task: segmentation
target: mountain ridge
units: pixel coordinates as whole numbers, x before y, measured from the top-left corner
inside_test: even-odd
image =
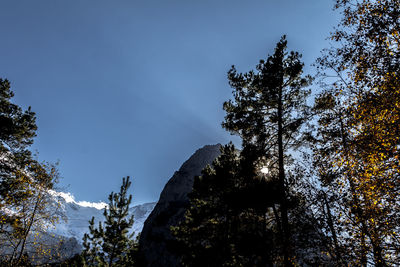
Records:
[[[49,223],[38,229],[34,230],[28,235],[27,240],[26,252],[31,260],[38,264],[55,263],[72,257],[82,252],[83,235],[89,231],[89,220],[95,216],[95,225],[104,221],[104,210],[108,205],[103,202],[98,202],[76,201],[72,194],[67,192],[58,192],[50,189],[47,195],[48,199],[48,209],[54,211],[56,215],[60,218],[54,225]],[[132,206],[129,208],[129,215],[134,215],[134,223],[130,232],[134,232],[134,239],[141,232],[145,220],[157,203],[153,202]],[[12,250],[11,244],[2,244],[0,247],[0,258],[10,254]],[[42,246],[46,253],[38,253],[37,248]]]
[[[214,145],[207,145],[199,149],[187,160],[183,163],[179,170],[175,172],[173,176],[169,179],[161,193],[158,201],[153,210],[144,223],[142,232],[140,236],[139,245],[140,254],[142,255],[143,266],[153,267],[164,266],[171,266],[169,267],[179,266],[179,255],[176,255],[174,248],[175,239],[170,232],[170,227],[176,225],[184,218],[184,214],[189,204],[188,194],[192,191],[194,177],[201,175],[201,171],[208,165],[212,163],[220,154],[221,143]]]
[[[59,212],[60,217],[65,218],[65,220],[61,219],[59,221],[54,227],[50,227],[48,232],[54,234],[67,237],[72,237],[81,242],[83,237],[84,233],[88,232],[89,220],[93,217],[95,217],[95,224],[98,224],[99,221],[104,222],[104,210],[108,205],[103,202],[98,202],[76,201],[72,194],[67,192],[58,192],[54,191],[50,193],[54,198],[54,201],[56,201],[60,207]],[[131,232],[135,232],[135,237],[141,231],[145,220],[156,204],[155,202],[151,202],[129,207],[129,214],[134,216],[134,224],[132,227]]]

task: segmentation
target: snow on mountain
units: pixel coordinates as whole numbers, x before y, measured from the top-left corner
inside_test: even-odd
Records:
[[[53,227],[49,228],[46,232],[53,234],[69,238],[73,237],[81,244],[84,233],[88,232],[89,221],[93,217],[95,217],[95,225],[98,225],[99,221],[104,221],[104,210],[107,206],[107,204],[103,202],[98,202],[76,201],[72,194],[63,192],[50,191],[50,193],[53,197],[55,203],[58,203],[59,207],[59,215],[66,219],[60,219],[58,223]],[[130,214],[133,214],[134,218],[134,223],[132,230],[136,235],[141,232],[144,222],[152,211],[156,203],[145,203],[145,204],[134,206],[130,208]]]

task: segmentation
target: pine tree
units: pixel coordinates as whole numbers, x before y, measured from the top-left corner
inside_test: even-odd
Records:
[[[130,241],[134,235],[127,233],[133,224],[133,214],[129,218],[129,207],[132,199],[132,195],[127,196],[127,191],[131,184],[128,177],[124,178],[119,193],[111,193],[109,196],[109,204],[108,209],[105,209],[104,214],[105,218],[104,227],[104,231],[102,248],[104,253],[108,254],[108,265],[111,266],[116,262],[123,262],[126,255],[129,251],[130,245]]]
[[[30,106],[25,112],[17,105],[12,103],[11,99],[14,95],[10,88],[10,82],[7,80],[0,79],[0,153],[3,155],[7,154],[7,158],[1,158],[0,173],[2,179],[6,179],[9,175],[11,166],[5,163],[11,158],[15,163],[22,164],[24,159],[29,159],[32,153],[27,148],[33,143],[33,139],[36,135],[36,130],[37,130],[35,113],[31,111]]]
[[[94,266],[98,263],[101,262],[100,257],[101,259],[104,255],[100,253],[102,238],[103,231],[102,226],[100,223],[98,228],[95,227],[94,217],[92,217],[92,218],[89,222],[89,233],[85,233],[83,237],[83,249],[82,256],[85,262],[88,266]]]
[[[21,191],[16,189],[16,172],[20,172],[25,169],[25,166],[32,162],[32,155],[28,148],[33,142],[33,139],[36,135],[36,130],[37,130],[35,113],[33,113],[29,106],[28,110],[24,111],[17,105],[12,103],[11,99],[14,95],[10,88],[10,82],[7,80],[0,79],[0,192],[1,200],[4,200],[8,196],[12,197],[11,195]],[[22,201],[22,196],[16,195],[16,200]],[[0,203],[0,208],[4,207],[7,204],[2,201]],[[17,189],[23,188],[22,183],[21,187]]]
[[[131,195],[126,195],[131,183],[128,176],[127,178],[123,178],[123,181],[119,193],[112,192],[109,196],[109,201],[108,208],[105,209],[104,214],[105,219],[104,223],[99,222],[98,229],[94,225],[94,217],[89,223],[89,234],[85,234],[83,239],[84,249],[82,255],[89,266],[97,265],[106,266],[134,266],[132,254],[135,249],[136,244],[132,239],[134,233],[129,234],[129,231],[133,224],[133,215],[129,216],[129,207],[132,199]]]
[[[234,99],[224,103],[224,109],[227,113],[223,127],[234,134],[238,134],[243,139],[243,146],[252,145],[257,149],[253,153],[268,161],[268,169],[275,175],[278,186],[279,196],[280,215],[277,219],[282,240],[282,251],[284,258],[284,265],[289,266],[293,264],[290,260],[293,256],[288,214],[289,184],[287,173],[285,173],[291,161],[288,151],[295,149],[303,144],[305,137],[302,133],[302,128],[309,119],[309,109],[306,104],[306,99],[310,91],[304,88],[312,82],[309,76],[302,77],[303,64],[300,60],[301,55],[296,52],[286,53],[287,42],[284,35],[276,47],[274,54],[268,57],[266,61],[262,60],[256,67],[257,71],[253,71],[243,74],[237,72],[234,65],[228,74],[229,83],[233,88]]]
[[[266,181],[260,177],[253,160],[245,159],[243,152],[239,154],[231,144],[222,147],[220,156],[209,166],[204,169],[201,176],[195,178],[193,190],[190,194],[190,206],[185,215],[185,220],[175,227],[171,228],[173,234],[177,237],[184,266],[267,266],[272,264],[271,256],[273,233],[267,230],[265,218],[265,210],[259,212],[259,208],[264,209],[265,205],[259,203],[273,198],[273,189],[268,190],[270,199],[266,198],[264,194],[267,190],[261,190],[268,187]]]
[[[24,111],[10,100],[14,95],[10,88],[10,81],[0,79],[0,239],[2,244],[1,248],[12,252],[6,257],[9,265],[15,266],[27,261],[26,256],[26,247],[29,239],[33,232],[41,232],[47,227],[55,223],[59,218],[55,211],[48,208],[49,200],[49,194],[48,190],[53,188],[58,179],[58,172],[55,164],[40,163],[32,157],[32,153],[28,149],[33,142],[37,130],[35,113],[31,111],[30,107]],[[35,237],[32,246],[38,250],[39,255],[45,253],[44,244]]]

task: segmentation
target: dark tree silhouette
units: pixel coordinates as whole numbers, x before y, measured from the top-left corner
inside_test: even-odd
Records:
[[[48,190],[52,188],[58,179],[58,172],[54,164],[40,163],[32,158],[32,154],[28,148],[33,142],[37,130],[35,113],[31,111],[30,107],[25,111],[11,101],[14,94],[11,90],[9,81],[0,79],[0,244],[1,242],[0,253],[6,254],[5,258],[8,265],[15,266],[29,262],[26,251],[28,240],[33,231],[39,232],[44,230],[50,224],[54,224],[58,217],[55,210],[48,209],[49,199]],[[37,242],[39,244],[29,244],[38,250],[38,255],[44,255],[46,251],[41,249],[45,244]]]
[[[296,52],[286,53],[287,42],[284,35],[277,45],[274,54],[268,57],[266,61],[261,60],[254,71],[243,74],[236,71],[235,66],[229,71],[228,76],[230,84],[233,88],[234,99],[224,103],[224,109],[227,113],[223,127],[232,133],[238,135],[243,139],[243,148],[250,144],[255,148],[254,153],[265,160],[264,163],[276,178],[278,184],[280,215],[277,219],[282,240],[282,246],[285,266],[292,265],[291,257],[293,257],[288,215],[288,181],[285,171],[290,163],[291,158],[288,152],[301,146],[304,142],[306,136],[302,132],[303,127],[309,119],[309,109],[305,101],[310,92],[307,88],[312,79],[308,76],[302,76],[303,64],[300,60],[301,55]]]
[[[136,247],[135,241],[132,239],[134,233],[128,233],[133,224],[133,215],[129,216],[129,207],[132,199],[132,195],[126,195],[131,183],[128,177],[124,178],[119,193],[112,192],[109,196],[109,203],[104,212],[105,220],[104,224],[100,222],[97,228],[94,225],[94,217],[89,223],[89,233],[85,234],[83,239],[84,243],[84,250],[82,255],[87,263],[91,265],[120,266],[134,266],[135,263],[132,257],[133,251]]]

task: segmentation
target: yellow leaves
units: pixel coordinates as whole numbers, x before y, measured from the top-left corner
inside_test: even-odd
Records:
[[[400,201],[399,191],[400,159],[399,133],[400,129],[400,90],[399,67],[394,65],[400,52],[399,24],[397,19],[393,22],[391,15],[399,12],[390,0],[383,1],[363,0],[354,5],[343,3],[346,10],[339,31],[343,30],[347,35],[341,35],[341,40],[347,41],[346,45],[342,46],[333,58],[339,61],[338,66],[346,65],[348,67],[346,81],[350,85],[344,95],[350,99],[342,106],[349,114],[348,118],[349,124],[345,125],[344,131],[348,137],[348,147],[339,144],[339,149],[335,148],[336,154],[327,158],[330,162],[335,159],[332,169],[340,169],[338,181],[332,186],[332,190],[343,191],[349,196],[350,203],[343,206],[343,216],[338,220],[352,227],[357,228],[364,224],[368,233],[379,236],[380,240],[389,240],[392,230],[397,229],[398,225],[393,216],[393,212],[398,206],[394,208],[390,205],[399,205]],[[360,237],[359,232],[355,231],[354,238]],[[340,61],[344,53],[345,59]]]

